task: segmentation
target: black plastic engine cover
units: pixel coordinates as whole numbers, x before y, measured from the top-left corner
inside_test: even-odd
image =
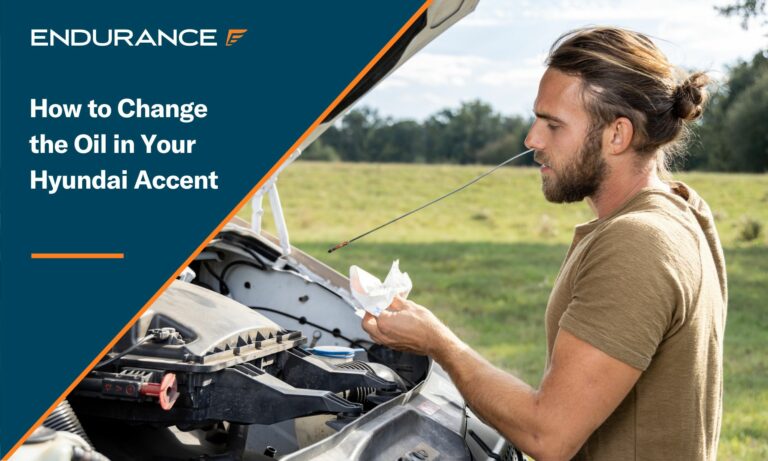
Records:
[[[121,359],[123,365],[187,372],[212,372],[241,363],[273,355],[303,344],[307,340],[300,332],[284,330],[266,317],[227,297],[188,283],[175,281],[155,302],[115,347],[114,351],[119,352],[133,346],[151,330],[159,328],[173,328],[181,335],[181,342],[177,339],[166,342],[149,341],[141,344]]]

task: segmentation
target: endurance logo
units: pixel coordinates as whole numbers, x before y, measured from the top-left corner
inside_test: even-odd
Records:
[[[229,29],[226,42],[226,46],[228,47],[232,45],[238,41],[247,31],[247,29]]]
[[[94,46],[99,47],[117,47],[121,46],[134,47],[144,46],[159,47],[214,47],[219,45],[217,39],[218,29],[185,29],[157,30],[144,29],[140,31],[136,31],[129,29],[66,29],[62,30],[46,29],[30,29],[30,46],[37,47],[51,47],[55,46],[74,47]],[[241,39],[248,29],[229,29],[225,43],[226,48],[231,46]]]

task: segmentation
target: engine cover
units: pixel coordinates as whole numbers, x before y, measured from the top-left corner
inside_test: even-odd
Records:
[[[286,330],[257,312],[225,296],[188,283],[176,281],[163,293],[113,349],[111,357],[101,362],[76,388],[70,400],[77,413],[102,418],[188,428],[203,427],[216,422],[227,421],[239,424],[270,424],[298,417],[322,413],[355,416],[364,411],[361,402],[351,402],[336,394],[357,389],[380,390],[390,396],[399,392],[396,383],[381,378],[371,371],[337,368],[314,357],[300,347],[307,340],[300,332]]]
[[[132,347],[151,330],[167,328],[173,328],[178,334],[164,342],[146,342],[138,346],[122,360],[125,365],[162,368],[166,370],[181,371],[210,372],[274,354],[303,344],[307,339],[299,332],[285,330],[264,316],[229,298],[192,284],[176,281],[155,302],[117,345],[114,351],[119,352]]]

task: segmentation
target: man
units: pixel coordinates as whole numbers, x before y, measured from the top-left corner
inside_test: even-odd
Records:
[[[426,308],[398,297],[378,318],[367,314],[362,325],[378,343],[432,356],[449,374],[473,411],[516,445],[539,461],[570,459],[599,460],[716,459],[722,407],[722,357],[727,298],[724,259],[708,205],[683,183],[662,181],[666,161],[685,133],[686,123],[701,115],[707,81],[703,73],[681,78],[654,44],[642,34],[614,28],[592,28],[574,31],[561,37],[552,47],[534,106],[536,118],[525,141],[540,165],[544,196],[555,203],[588,200],[598,218],[575,228],[575,236],[551,293],[546,313],[548,348],[547,366],[539,390],[494,367],[463,343]]]

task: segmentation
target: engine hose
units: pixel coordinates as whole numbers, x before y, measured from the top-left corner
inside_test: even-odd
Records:
[[[66,399],[59,404],[43,423],[43,426],[50,428],[57,431],[66,431],[77,435],[87,442],[92,449],[94,445],[87,436],[76,414]]]

